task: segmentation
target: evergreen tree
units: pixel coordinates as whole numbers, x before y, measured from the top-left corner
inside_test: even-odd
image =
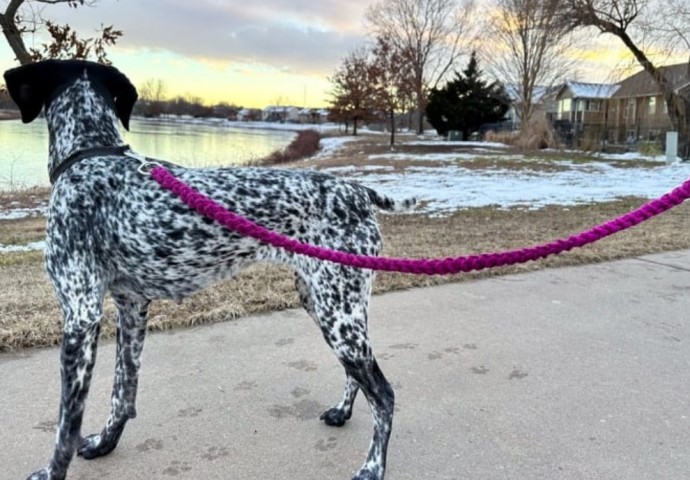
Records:
[[[502,85],[497,82],[489,83],[481,78],[482,73],[479,69],[476,55],[473,51],[467,67],[461,73],[455,72],[455,78],[447,83],[443,88],[431,90],[429,97],[429,102],[426,109],[427,118],[440,135],[445,136],[450,130],[457,130],[463,132],[463,138],[467,139],[472,132],[477,130],[483,124],[501,121],[508,110],[510,101],[508,96]]]

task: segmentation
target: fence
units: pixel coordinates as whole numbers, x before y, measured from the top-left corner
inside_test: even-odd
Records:
[[[616,127],[603,124],[575,124],[565,121],[555,121],[552,125],[558,137],[565,147],[594,152],[619,153],[635,151],[650,155],[660,155],[665,152],[667,132],[672,131],[667,125],[644,125],[640,124]],[[686,159],[690,158],[690,144],[686,141],[684,145],[679,143],[678,155],[682,158]]]

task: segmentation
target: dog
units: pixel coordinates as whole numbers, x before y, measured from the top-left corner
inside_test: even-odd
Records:
[[[238,270],[258,261],[272,261],[292,266],[300,300],[347,373],[343,399],[320,417],[327,425],[341,426],[350,418],[357,391],[362,389],[373,415],[374,433],[366,459],[353,480],[383,480],[394,408],[394,392],[375,360],[367,333],[368,311],[374,272],[346,267],[290,253],[240,236],[202,217],[139,170],[141,162],[128,153],[118,129],[118,119],[127,130],[137,92],[126,76],[113,67],[80,60],[48,60],[8,70],[4,75],[8,91],[19,108],[24,124],[35,120],[43,109],[49,130],[49,170],[53,184],[48,214],[45,258],[46,268],[63,312],[60,409],[54,454],[48,466],[27,477],[31,480],[64,480],[74,453],[88,460],[107,455],[116,447],[128,420],[136,417],[135,400],[149,304],[153,299],[182,299],[214,283],[232,277]],[[383,245],[375,215],[375,207],[390,211],[411,209],[416,200],[396,201],[363,186],[317,172],[248,167],[192,169],[166,164],[173,174],[223,206],[267,228],[306,242],[357,254],[378,255]],[[81,424],[96,354],[105,294],[110,293],[117,307],[117,358],[110,413],[102,432],[81,438]]]

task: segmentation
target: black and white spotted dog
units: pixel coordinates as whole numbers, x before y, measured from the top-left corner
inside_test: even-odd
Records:
[[[292,254],[241,237],[201,217],[139,170],[141,162],[128,154],[118,131],[117,119],[127,128],[137,92],[125,76],[115,68],[82,61],[46,61],[9,70],[5,74],[8,91],[20,109],[24,123],[33,121],[44,107],[49,131],[49,169],[53,183],[47,225],[45,263],[64,315],[61,355],[62,388],[56,445],[50,465],[28,477],[33,480],[63,480],[75,451],[87,460],[106,455],[116,447],[127,421],[136,416],[135,402],[140,361],[145,335],[149,301],[160,298],[180,300],[213,283],[230,277],[240,269],[258,261],[276,261],[293,267],[301,302],[346,370],[347,380],[342,400],[320,417],[327,425],[341,426],[351,417],[353,402],[359,389],[363,390],[373,414],[374,433],[366,460],[353,479],[383,480],[394,405],[394,392],[374,359],[367,332],[367,316],[373,277],[372,271],[353,269]],[[171,165],[172,173],[226,207],[266,227],[306,242],[350,252],[376,256],[382,247],[373,206],[389,210],[409,208],[414,201],[396,202],[367,188],[315,172],[252,168],[188,169]],[[118,309],[116,366],[110,415],[102,431],[82,439],[80,429],[97,347],[104,297],[109,291]]]

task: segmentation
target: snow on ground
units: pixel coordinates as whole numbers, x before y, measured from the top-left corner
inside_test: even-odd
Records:
[[[534,209],[550,205],[573,205],[608,201],[627,196],[656,198],[678,186],[690,176],[690,164],[678,164],[650,169],[638,168],[616,168],[601,163],[583,165],[573,164],[571,170],[559,172],[518,172],[500,169],[481,171],[450,165],[438,167],[409,167],[405,174],[387,173],[333,172],[342,176],[397,198],[415,197],[424,204],[415,211],[438,215],[451,213],[455,210],[474,207],[497,206],[502,208],[519,207]]]
[[[422,146],[437,146],[441,143],[461,147],[472,147],[480,149],[486,149],[483,151],[492,151],[490,149],[504,149],[509,147],[505,143],[492,142],[466,141],[462,141],[444,142],[446,141],[435,139],[437,140],[424,140],[408,142],[405,145]]]
[[[349,137],[341,136],[339,137],[328,137],[320,139],[319,146],[320,144],[320,149],[318,153],[314,158],[321,158],[330,156],[340,149],[345,145],[355,140],[355,137]]]
[[[35,208],[11,208],[4,211],[0,210],[0,220],[15,220],[29,217],[33,217],[44,216],[47,211],[47,205],[42,205]]]
[[[537,169],[521,170],[500,167],[500,159],[521,160],[542,164],[550,161],[531,159],[523,155],[498,156],[498,167],[484,170],[465,168],[459,160],[470,160],[479,156],[486,157],[486,152],[463,152],[416,155],[394,153],[368,156],[373,165],[362,167],[338,167],[324,170],[360,183],[397,198],[416,197],[423,204],[414,211],[437,215],[448,214],[459,209],[489,206],[497,206],[503,208],[518,207],[534,209],[550,205],[570,206],[580,204],[609,201],[628,196],[656,198],[678,186],[690,176],[690,163],[661,164],[657,166],[619,168],[604,161],[578,162],[559,161],[558,165],[563,171],[542,170]],[[391,172],[390,167],[376,166],[375,161],[384,159],[388,162],[404,160],[446,162],[438,166],[415,166],[406,168],[403,174]],[[620,155],[601,157],[613,160],[629,160],[640,156]],[[470,142],[457,142],[464,147],[472,146]],[[417,142],[429,145],[434,142]]]
[[[0,244],[0,254],[5,253],[25,252],[29,251],[40,250],[44,250],[45,246],[45,241],[39,241],[33,242],[25,245],[6,245]]]

